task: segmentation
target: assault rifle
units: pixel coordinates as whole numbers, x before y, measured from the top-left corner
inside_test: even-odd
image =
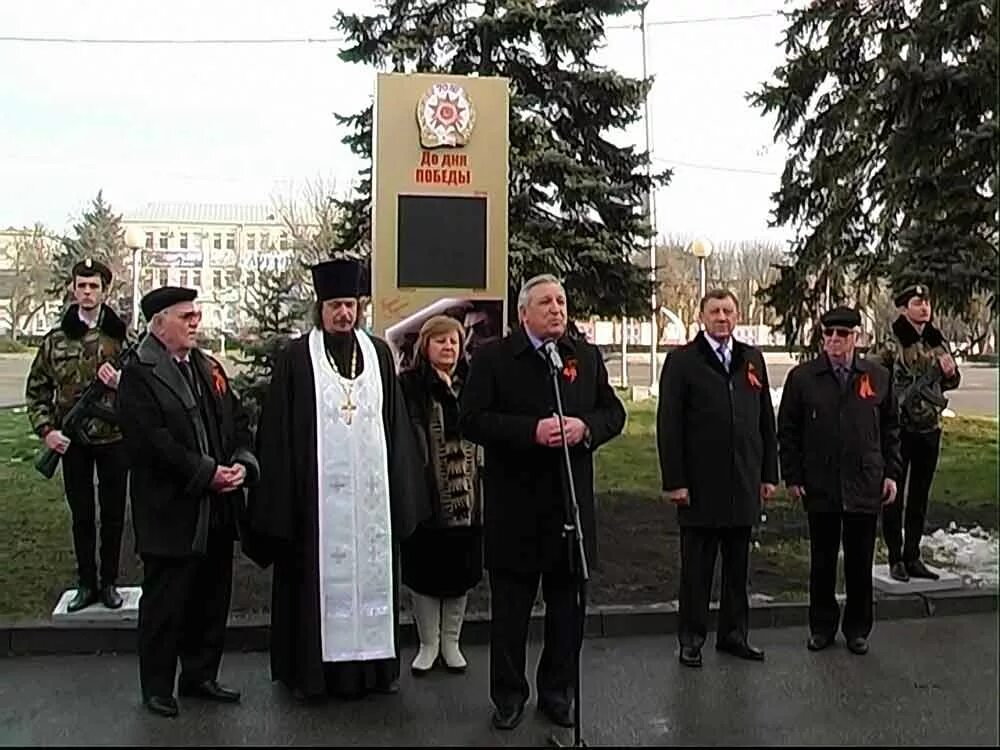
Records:
[[[81,428],[88,419],[97,418],[110,424],[118,424],[117,412],[101,403],[102,398],[110,389],[96,375],[64,417],[60,428],[63,433],[72,440],[78,440]],[[62,455],[44,445],[36,458],[34,466],[45,478],[50,479],[54,474]],[[121,370],[138,345],[141,339],[137,339],[134,343],[122,350],[118,357],[109,361],[116,369]]]
[[[939,388],[935,389],[932,386],[938,383],[943,375],[939,364],[936,360],[932,365],[925,370],[921,375],[903,389],[898,398],[899,407],[901,411],[907,409],[914,398],[918,396],[940,409],[946,408],[948,404],[948,399],[944,397]]]

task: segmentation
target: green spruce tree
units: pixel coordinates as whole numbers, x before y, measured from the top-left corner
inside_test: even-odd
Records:
[[[121,223],[122,216],[115,213],[103,197],[103,191],[99,191],[88,210],[84,211],[80,221],[73,226],[73,234],[63,238],[60,248],[55,255],[52,293],[70,296],[69,285],[73,266],[80,260],[88,257],[99,259],[109,267],[113,275],[111,286],[106,295],[106,299],[126,321],[131,317],[131,289],[132,275],[131,252],[124,242],[124,229]]]
[[[998,2],[977,0],[844,2],[840,0],[818,0],[788,13],[784,42],[787,58],[771,80],[749,96],[753,104],[776,119],[774,139],[788,145],[789,154],[774,202],[773,225],[794,228],[790,264],[764,294],[779,314],[790,343],[812,323],[825,297],[829,279],[831,301],[853,303],[859,288],[883,278],[896,287],[916,281],[930,286],[940,311],[962,313],[976,296],[987,294],[995,311],[998,258],[996,212],[998,119]]]
[[[612,143],[613,133],[638,122],[651,81],[632,79],[593,63],[592,54],[604,43],[604,20],[635,11],[643,4],[632,0],[554,0],[545,3],[528,0],[382,0],[375,15],[337,14],[336,27],[347,35],[350,46],[341,53],[342,59],[384,70],[506,77],[511,81],[509,224],[509,309],[513,316],[518,287],[525,278],[545,271],[563,276],[575,315],[648,314],[649,273],[629,260],[647,245],[650,230],[643,207],[647,192],[668,182],[669,172],[649,175],[647,152]],[[343,141],[365,161],[352,199],[341,202],[338,250],[364,253],[370,251],[372,108],[337,118],[352,131]]]
[[[277,270],[260,270],[256,276],[256,284],[247,290],[247,302],[245,311],[249,322],[248,328],[253,332],[253,338],[243,343],[240,373],[234,379],[234,384],[250,416],[251,423],[255,428],[270,380],[276,356],[288,341],[291,333],[302,326],[304,307],[302,300],[302,271],[296,264]]]

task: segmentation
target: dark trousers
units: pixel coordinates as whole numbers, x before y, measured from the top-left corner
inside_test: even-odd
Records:
[[[811,634],[833,638],[841,621],[841,613],[836,597],[836,586],[839,550],[842,540],[844,553],[844,574],[846,597],[841,630],[846,638],[868,637],[873,626],[872,571],[877,522],[877,514],[829,512],[825,513],[809,513],[810,553],[809,623]]]
[[[98,501],[100,509],[100,585],[114,585],[118,575],[126,499],[127,460],[122,441],[108,444],[89,446],[72,443],[62,458],[62,468],[66,497],[71,512],[73,541],[80,585],[96,588],[98,584],[96,553],[97,534],[95,504],[94,469],[96,464],[98,480]]]
[[[500,709],[511,709],[526,702],[530,693],[526,675],[526,646],[531,612],[541,577],[545,611],[543,647],[536,674],[536,685],[539,703],[554,705],[570,705],[573,699],[575,673],[583,636],[584,617],[577,601],[577,582],[569,572],[526,573],[492,570],[490,574],[491,600],[490,685],[491,701]]]
[[[749,628],[749,607],[748,576],[751,527],[706,527],[684,526],[681,530],[681,578],[679,602],[679,622],[678,639],[682,647],[701,648],[706,639],[713,579],[718,550],[721,545],[722,557],[720,604],[717,621],[717,643],[746,642]]]
[[[144,575],[138,618],[138,648],[141,689],[144,699],[152,696],[167,697],[173,695],[178,657],[181,664],[181,681],[194,684],[216,678],[222,656],[232,588],[233,544],[231,534],[220,534],[214,530],[209,534],[206,556],[179,558],[143,557]]]
[[[941,437],[941,429],[925,433],[914,433],[901,431],[901,452],[903,463],[904,486],[900,487],[896,501],[883,509],[883,533],[888,552],[890,565],[899,562],[910,563],[920,558],[920,541],[923,535],[930,490],[939,457]],[[907,472],[910,478],[906,482]]]

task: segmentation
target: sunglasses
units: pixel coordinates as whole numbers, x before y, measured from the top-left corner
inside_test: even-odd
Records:
[[[846,338],[854,332],[850,329],[844,328],[825,328],[823,332],[825,336],[830,337],[835,336],[841,338]]]

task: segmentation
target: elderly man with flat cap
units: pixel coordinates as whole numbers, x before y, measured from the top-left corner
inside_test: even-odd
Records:
[[[122,375],[118,393],[122,428],[131,464],[131,499],[137,546],[144,568],[138,625],[138,647],[141,689],[144,705],[154,714],[173,717],[179,712],[174,693],[178,658],[181,665],[178,694],[218,702],[238,702],[240,694],[217,683],[230,603],[234,541],[244,505],[244,488],[255,483],[260,472],[252,451],[248,418],[221,364],[197,348],[196,338],[201,318],[194,289],[166,287],[150,291],[140,305],[149,331]]]
[[[792,496],[801,500],[808,515],[810,538],[809,649],[817,652],[833,644],[839,625],[850,651],[861,656],[868,651],[868,638],[873,626],[872,585],[871,575],[878,515],[883,506],[894,503],[901,472],[897,405],[888,370],[876,363],[857,356],[855,349],[860,317],[855,309],[840,306],[821,316],[823,351],[818,358],[794,367],[786,378],[778,414],[778,434],[781,474]],[[846,604],[842,615],[835,595],[839,549],[843,543]]]
[[[48,448],[60,454],[65,491],[72,518],[72,534],[78,573],[78,587],[67,608],[72,613],[98,602],[111,609],[122,607],[122,599],[115,586],[119,570],[121,539],[125,511],[127,471],[120,430],[113,420],[96,415],[87,418],[74,435],[64,432],[63,420],[96,377],[106,387],[100,405],[113,415],[120,370],[114,365],[133,339],[124,322],[104,300],[113,275],[108,267],[97,259],[86,258],[76,263],[72,270],[72,294],[74,300],[55,327],[44,336],[29,371],[25,389],[27,412],[33,429]],[[94,475],[95,464],[99,481],[98,502],[100,510],[100,580],[98,576]]]
[[[894,299],[899,315],[892,325],[891,335],[875,358],[891,372],[900,411],[902,474],[906,490],[900,494],[900,501],[886,508],[883,514],[883,533],[888,552],[891,577],[900,581],[908,581],[910,577],[936,580],[939,576],[920,560],[920,548],[931,487],[939,456],[941,437],[941,415],[948,402],[943,394],[959,386],[961,376],[942,333],[933,324],[929,287],[919,284],[904,288]]]

